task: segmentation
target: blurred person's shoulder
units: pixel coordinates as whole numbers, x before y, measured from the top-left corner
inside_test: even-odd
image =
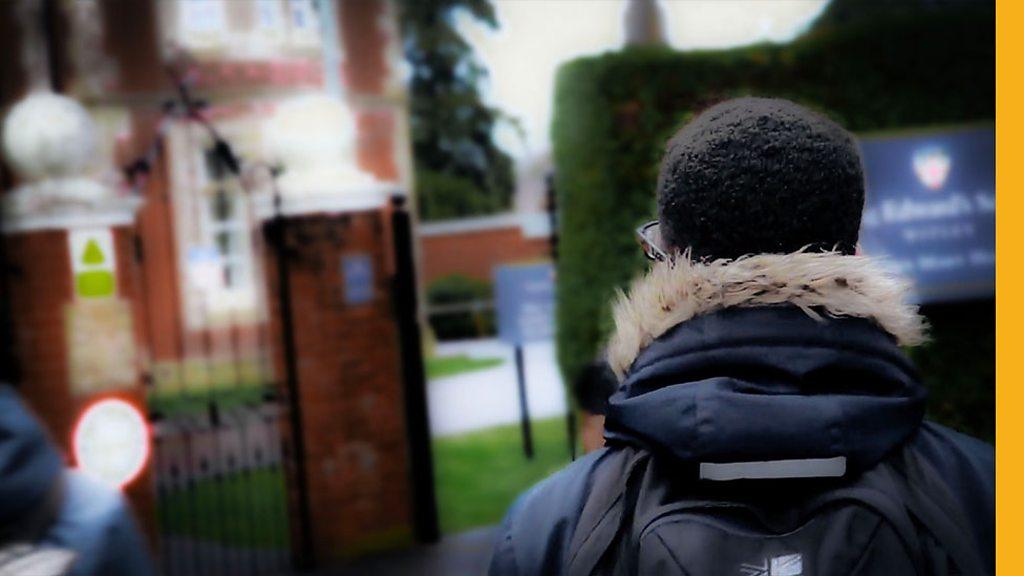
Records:
[[[619,450],[603,448],[586,455],[533,486],[517,498],[510,508],[501,526],[489,573],[493,576],[519,574],[557,574],[563,566],[578,523],[597,476],[614,475],[615,469],[621,468],[629,453]]]
[[[75,550],[76,559],[71,573],[76,576],[98,574],[110,575],[133,574],[146,575],[155,573],[149,557],[148,544],[142,536],[126,500],[121,492],[106,485],[79,471],[72,470],[64,474],[64,497],[57,517],[47,533],[46,542]]]

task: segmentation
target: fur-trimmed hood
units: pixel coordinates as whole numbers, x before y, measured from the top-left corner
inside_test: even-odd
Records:
[[[613,311],[615,329],[607,350],[607,362],[621,379],[642,350],[672,327],[695,317],[731,307],[757,307],[787,304],[796,306],[817,320],[823,316],[868,318],[894,337],[900,345],[910,346],[924,342],[927,325],[917,307],[906,302],[910,282],[893,274],[869,257],[801,251],[789,254],[759,254],[733,260],[693,261],[685,255],[673,261],[656,263],[646,275],[635,281],[627,293],[620,293]]]

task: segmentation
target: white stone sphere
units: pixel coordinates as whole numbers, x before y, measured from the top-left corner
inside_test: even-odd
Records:
[[[278,105],[273,115],[266,124],[264,134],[266,150],[271,159],[283,162],[289,170],[311,165],[332,164],[354,160],[355,128],[351,111],[340,101],[325,94],[307,94],[294,97]]]
[[[14,106],[4,120],[2,136],[3,150],[7,162],[18,175],[29,180],[39,180],[47,178],[62,178],[83,174],[96,158],[98,142],[97,128],[87,110],[74,99],[60,95],[42,92],[29,95]]]
[[[313,196],[334,194],[366,189],[374,185],[376,180],[358,168],[355,155],[356,131],[352,112],[342,101],[324,94],[307,94],[295,97],[280,104],[263,128],[264,150],[270,161],[283,164],[284,174],[277,180],[282,193],[288,196]]]

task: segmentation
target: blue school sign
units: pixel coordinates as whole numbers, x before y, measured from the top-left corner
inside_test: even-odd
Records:
[[[373,262],[369,254],[359,253],[342,255],[341,266],[343,278],[343,296],[345,304],[353,306],[365,304],[372,302],[375,296],[375,288]]]
[[[516,345],[534,341],[551,340],[554,335],[554,268],[549,262],[540,264],[499,266],[496,270],[495,278],[497,315],[499,338],[506,342]]]
[[[890,267],[915,281],[917,301],[934,302],[993,296],[994,292],[995,266],[995,140],[992,128],[970,128],[904,137],[869,137],[860,140],[867,181],[867,199],[860,236],[861,247],[865,254],[883,256]]]

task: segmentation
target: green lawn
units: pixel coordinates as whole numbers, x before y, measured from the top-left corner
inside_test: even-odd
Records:
[[[461,436],[435,439],[433,443],[438,505],[442,532],[449,534],[501,522],[509,505],[521,492],[550,475],[569,461],[564,418],[534,420],[534,459],[528,461],[522,452],[522,442],[518,424],[489,428]],[[211,479],[199,481],[189,489],[176,490],[161,496],[158,508],[160,523],[164,532],[241,546],[269,548],[287,548],[289,537],[284,474],[280,468],[251,471],[248,475],[233,475],[218,481]]]
[[[163,531],[236,546],[282,549],[287,548],[289,539],[285,487],[282,469],[261,470],[229,476],[219,481],[208,479],[197,481],[191,489],[178,490],[162,496],[158,503],[158,516]]]
[[[505,512],[517,495],[569,462],[565,419],[560,418],[533,421],[535,456],[529,461],[523,454],[519,425],[501,426],[459,436],[435,439],[433,443],[438,504],[442,531],[449,534],[500,522]],[[164,531],[239,546],[285,549],[288,545],[288,520],[286,511],[283,472],[277,469],[253,471],[248,476],[234,475],[218,481],[207,479],[196,482],[191,489],[176,490],[162,496],[158,507],[159,519]]]
[[[491,368],[500,365],[505,361],[501,358],[473,358],[466,355],[457,355],[455,356],[431,357],[426,359],[426,370],[428,379],[445,377],[463,373]]]
[[[500,522],[507,508],[522,491],[569,463],[569,450],[564,417],[533,421],[534,459],[529,461],[523,454],[520,427],[516,425],[498,427],[454,437],[438,438],[433,441],[438,504],[442,531],[449,534]]]
[[[158,412],[165,417],[172,417],[179,414],[193,414],[206,411],[210,402],[215,402],[222,411],[244,405],[256,406],[262,404],[267,394],[272,391],[273,378],[268,372],[268,366],[256,357],[234,360],[189,360],[181,362],[162,362],[155,365],[153,371],[154,382],[147,395],[147,403],[151,411]]]
[[[206,411],[210,402],[216,402],[221,411],[243,405],[260,405],[270,388],[271,379],[258,371],[262,367],[251,360],[239,363],[217,362],[206,366],[197,361],[175,365],[160,366],[155,384],[149,392],[147,401],[151,410],[160,413],[165,417],[172,417],[179,414],[193,414]],[[427,378],[438,378],[491,368],[502,364],[505,359],[492,357],[476,358],[463,355],[430,358],[426,360]]]
[[[213,387],[207,391],[151,390],[148,395],[147,403],[151,411],[158,412],[167,418],[182,414],[194,414],[206,411],[211,401],[216,403],[221,411],[227,410],[241,406],[257,406],[262,404],[268,391],[268,386],[262,384],[258,385],[243,384],[238,386],[223,386]]]

